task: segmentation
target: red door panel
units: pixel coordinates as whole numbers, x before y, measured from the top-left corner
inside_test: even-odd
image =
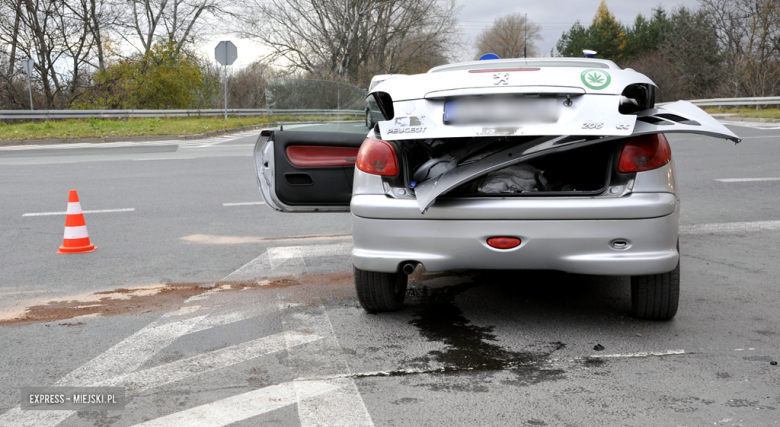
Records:
[[[308,146],[299,145],[287,146],[286,153],[290,163],[297,167],[325,167],[348,166],[354,166],[359,148],[355,147]]]

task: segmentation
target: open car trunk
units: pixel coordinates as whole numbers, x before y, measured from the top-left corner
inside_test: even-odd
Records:
[[[544,196],[590,196],[602,193],[610,183],[610,179],[628,180],[612,173],[616,147],[628,138],[635,136],[662,133],[693,133],[740,141],[736,135],[699,108],[684,100],[661,107],[644,110],[636,114],[636,123],[630,135],[595,136],[583,135],[556,136],[552,135],[530,136],[508,135],[504,136],[402,140],[393,141],[400,149],[406,171],[405,180],[400,177],[394,180],[396,185],[413,187],[420,211],[424,213],[439,197]]]
[[[634,176],[618,176],[612,172],[620,141],[611,141],[600,144],[587,145],[560,152],[545,152],[542,156],[510,165],[479,175],[456,186],[441,195],[438,199],[488,197],[562,197],[593,196],[604,193],[614,181],[626,181]],[[400,141],[395,142],[403,156],[409,182],[413,188],[419,183],[437,179],[452,170],[469,165],[475,165],[487,158],[503,152],[509,157],[511,148],[536,141],[535,137],[498,137],[476,139],[472,138]]]
[[[616,144],[611,143],[580,148],[539,158],[500,169],[462,184],[439,198],[475,197],[520,197],[591,196],[600,194],[607,190],[611,181]]]

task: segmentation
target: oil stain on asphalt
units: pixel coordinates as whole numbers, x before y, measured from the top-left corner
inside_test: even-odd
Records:
[[[417,363],[427,364],[431,362],[445,366],[437,372],[498,371],[512,371],[517,377],[513,384],[526,385],[564,378],[564,371],[560,369],[545,369],[544,365],[549,359],[552,353],[565,347],[564,343],[558,342],[547,343],[548,351],[538,352],[520,352],[507,350],[497,343],[494,327],[474,325],[463,313],[456,303],[456,297],[473,288],[481,286],[482,281],[476,277],[470,282],[439,288],[431,288],[422,284],[410,289],[409,294],[412,300],[419,300],[420,308],[409,323],[415,326],[423,337],[430,341],[442,342],[447,347],[441,351],[431,351]]]

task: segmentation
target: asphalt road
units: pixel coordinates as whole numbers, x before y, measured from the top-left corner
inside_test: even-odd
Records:
[[[552,272],[463,272],[448,274],[414,273],[403,311],[371,316],[359,309],[351,279],[349,214],[280,214],[260,204],[251,154],[257,132],[190,142],[125,143],[0,149],[0,320],[0,417],[0,425],[60,426],[199,425],[351,425],[355,426],[488,425],[768,426],[780,424],[780,366],[769,364],[780,359],[780,252],[780,180],[748,180],[780,177],[780,130],[767,125],[731,128],[745,140],[740,144],[691,135],[669,136],[682,195],[682,293],[679,315],[671,322],[650,322],[631,319],[628,278],[569,275]],[[20,411],[19,387],[116,385],[127,388],[128,403],[123,411]],[[98,251],[82,255],[54,255],[62,241],[66,198],[70,189],[78,190],[83,210],[108,212],[84,213],[90,236]]]

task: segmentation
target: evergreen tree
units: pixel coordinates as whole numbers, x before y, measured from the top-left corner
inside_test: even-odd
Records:
[[[649,20],[640,14],[636,18],[633,27],[627,29],[626,36],[626,46],[623,52],[622,59],[632,59],[637,57],[646,52],[657,52],[666,35],[670,30],[670,22],[665,10],[661,5],[653,9],[653,14]]]
[[[713,22],[703,10],[692,10],[685,7],[680,7],[674,11],[669,21],[669,31],[662,35],[659,50],[672,64],[678,77],[678,84],[683,95],[687,99],[693,99],[705,97],[716,90],[722,75],[722,56]]]
[[[615,18],[608,8],[605,0],[602,0],[599,6],[595,17],[593,23],[589,29],[591,47],[589,48],[598,51],[598,57],[613,60],[619,60],[622,56],[627,43],[624,28]]]
[[[564,32],[556,47],[559,55],[566,57],[581,57],[583,49],[597,50],[597,57],[613,60],[619,60],[622,56],[627,44],[627,38],[623,27],[609,10],[605,0],[602,0],[592,23],[588,28],[583,27],[578,20],[569,31]]]
[[[576,21],[570,30],[563,33],[556,45],[557,52],[557,56],[570,57],[579,57],[583,56],[582,51],[584,49],[590,49],[589,31],[581,25],[579,21]]]

